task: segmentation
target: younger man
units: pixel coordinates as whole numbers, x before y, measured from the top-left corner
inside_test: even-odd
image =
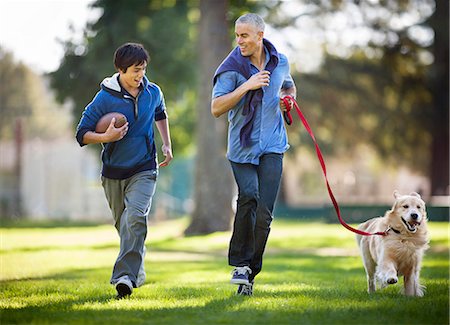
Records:
[[[172,154],[169,127],[163,94],[160,88],[146,78],[145,71],[150,58],[147,52],[141,44],[127,43],[117,49],[114,55],[114,64],[118,72],[111,77],[105,78],[101,84],[101,88],[94,98],[86,107],[77,128],[76,138],[80,146],[95,143],[102,143],[102,185],[115,221],[115,226],[120,237],[120,251],[114,266],[110,283],[115,285],[118,299],[131,295],[133,289],[144,284],[145,278],[144,264],[145,250],[145,241],[147,233],[147,219],[155,189],[158,171],[157,156],[154,140],[153,121],[155,123],[163,142],[162,151],[166,159],[158,166],[167,166],[173,158]],[[125,115],[128,122],[120,128],[115,128],[113,119],[105,133],[96,133],[95,128],[98,121],[102,116],[111,112],[118,112]]]

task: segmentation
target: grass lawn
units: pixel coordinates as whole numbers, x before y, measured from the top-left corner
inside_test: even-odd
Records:
[[[278,219],[274,221],[265,257],[263,270],[256,280],[253,297],[234,296],[236,286],[229,284],[231,268],[227,264],[226,256],[230,233],[226,232],[205,236],[183,237],[182,232],[187,223],[186,218],[153,224],[149,228],[146,259],[147,283],[134,291],[130,299],[114,300],[115,290],[108,282],[118,250],[118,237],[111,225],[72,227],[1,228],[0,324],[56,324],[299,324],[449,324],[449,223],[430,222],[431,246],[424,259],[421,278],[428,289],[424,298],[405,297],[399,294],[403,281],[371,295],[367,295],[365,274],[353,234],[339,225],[295,221]]]

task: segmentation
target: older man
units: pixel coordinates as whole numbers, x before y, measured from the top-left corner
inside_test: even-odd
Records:
[[[235,267],[232,273],[231,283],[239,285],[237,295],[252,295],[255,276],[261,271],[263,255],[270,230],[274,205],[281,179],[283,154],[289,147],[282,112],[285,108],[279,98],[287,95],[296,96],[296,87],[290,74],[288,61],[285,55],[278,53],[274,45],[264,38],[265,23],[261,17],[250,12],[238,18],[235,24],[235,31],[237,46],[227,57],[218,68],[214,76],[214,84],[211,108],[212,113],[216,118],[227,112],[229,122],[227,159],[229,159],[238,188],[237,208],[228,256],[229,264]]]

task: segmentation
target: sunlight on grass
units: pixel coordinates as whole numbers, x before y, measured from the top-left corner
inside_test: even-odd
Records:
[[[45,250],[33,252],[26,251],[21,253],[17,252],[6,254],[3,252],[1,255],[2,264],[0,280],[23,279],[49,276],[74,269],[81,270],[87,268],[109,267],[114,263],[117,253],[117,249],[107,249],[101,250],[82,248],[84,249],[72,250],[68,251],[60,248],[49,250]]]
[[[118,236],[111,226],[99,226],[97,227],[67,228],[53,228],[49,229],[37,228],[0,229],[0,235],[2,239],[1,251],[20,250],[24,251],[29,250],[38,250],[47,248],[51,248],[55,249],[72,247],[77,248],[83,247],[90,248],[100,245],[113,245],[117,244]]]
[[[94,303],[86,303],[81,305],[77,305],[73,306],[73,309],[84,310],[99,310],[106,309],[129,310],[143,310],[154,309],[152,310],[165,309],[185,308],[194,307],[202,307],[206,302],[199,303],[199,301],[194,299],[177,300],[173,299],[147,299],[143,298],[145,299],[118,301],[113,299],[104,304]]]
[[[209,254],[205,254],[186,252],[155,251],[151,251],[145,259],[156,262],[191,261],[204,261],[214,259],[214,256]]]

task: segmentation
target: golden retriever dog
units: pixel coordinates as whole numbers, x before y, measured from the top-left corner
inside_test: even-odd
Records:
[[[370,236],[355,235],[359,246],[367,276],[368,292],[371,293],[375,291],[377,282],[381,284],[381,288],[398,282],[398,276],[404,275],[404,294],[408,296],[424,296],[424,286],[420,285],[419,280],[422,259],[429,242],[427,226],[427,217],[424,203],[419,194],[414,192],[407,195],[401,195],[396,190],[394,194],[395,202],[391,210],[387,211],[383,217],[373,218],[359,225],[358,229],[369,233],[386,232],[385,236],[376,235]]]

